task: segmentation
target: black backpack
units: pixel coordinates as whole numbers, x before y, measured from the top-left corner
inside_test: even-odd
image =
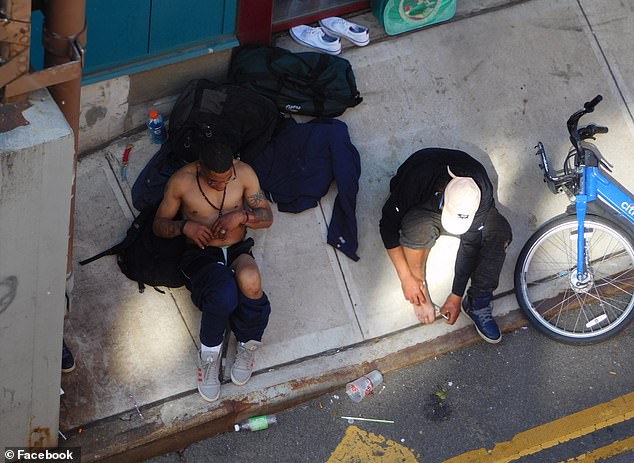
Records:
[[[161,201],[166,183],[174,172],[188,163],[197,160],[193,146],[208,143],[216,138],[230,144],[244,162],[251,163],[256,159],[270,139],[278,124],[283,118],[271,100],[258,94],[233,84],[218,84],[206,79],[197,79],[189,82],[177,100],[171,112],[169,123],[169,139],[148,162],[135,181],[131,191],[132,202],[135,208],[139,210],[158,205]]]
[[[218,137],[230,145],[243,161],[249,163],[259,154],[270,139],[281,115],[271,100],[257,93],[234,84],[216,83],[206,79],[197,79],[189,82],[176,101],[169,118],[168,143],[173,153],[187,162],[197,161],[197,157],[191,147],[198,143],[206,143]]]
[[[188,162],[174,154],[169,144],[165,143],[159,149],[148,162],[139,174],[132,187],[131,192],[132,205],[139,211],[152,207],[156,207],[161,201],[163,197],[165,186],[172,174],[182,167]]]
[[[335,117],[341,115],[347,108],[356,106],[363,101],[357,88],[353,71],[349,62],[343,58],[316,52],[293,53],[283,48],[248,45],[234,49],[229,69],[229,79],[245,88],[252,90],[273,100],[280,111],[313,116]]]
[[[158,206],[143,209],[132,223],[123,241],[104,251],[92,257],[78,262],[82,266],[87,264],[107,255],[116,255],[118,264],[121,270],[128,278],[138,282],[139,292],[143,293],[146,285],[153,286],[157,291],[164,293],[157,286],[176,288],[185,285],[185,277],[179,269],[179,262],[185,248],[185,236],[180,236],[169,239],[157,237],[152,230],[152,224]]]

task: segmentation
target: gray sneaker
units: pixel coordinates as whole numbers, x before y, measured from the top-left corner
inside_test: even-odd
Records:
[[[211,402],[217,400],[219,396],[221,383],[219,379],[220,361],[220,352],[216,353],[212,352],[207,352],[203,354],[199,353],[199,363],[197,373],[197,380],[199,392],[204,399]]]
[[[237,354],[231,370],[231,379],[234,384],[239,385],[244,385],[251,377],[254,365],[254,361],[255,351],[263,344],[255,340],[251,340],[245,343],[238,342]]]

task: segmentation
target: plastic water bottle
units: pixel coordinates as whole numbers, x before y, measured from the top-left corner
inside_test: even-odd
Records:
[[[167,134],[165,126],[163,120],[161,116],[157,110],[151,110],[149,114],[149,119],[147,125],[150,131],[152,143],[157,144],[164,144],[167,138]]]
[[[235,424],[234,427],[235,431],[257,431],[269,428],[272,425],[277,423],[276,415],[263,415],[250,418],[238,424]]]
[[[363,398],[371,393],[383,380],[383,375],[377,370],[375,370],[351,382],[346,385],[346,392],[353,402],[360,402]]]

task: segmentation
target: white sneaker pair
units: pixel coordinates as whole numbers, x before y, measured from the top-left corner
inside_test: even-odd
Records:
[[[350,41],[357,46],[366,46],[369,42],[369,32],[368,28],[348,21],[342,18],[336,17],[329,17],[319,21],[320,27],[313,27],[302,25],[291,28],[289,32],[292,38],[301,44],[334,55],[341,53],[341,42],[340,38],[344,38]]]

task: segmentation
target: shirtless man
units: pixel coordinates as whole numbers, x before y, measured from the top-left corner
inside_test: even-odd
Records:
[[[181,268],[187,279],[187,287],[191,290],[193,303],[202,311],[200,334],[201,347],[197,377],[199,392],[206,401],[215,401],[220,395],[219,366],[225,328],[229,324],[238,341],[237,356],[230,373],[233,384],[243,385],[250,379],[254,364],[254,354],[260,345],[271,309],[267,296],[262,290],[260,272],[251,252],[253,238],[245,239],[247,228],[268,228],[273,222],[271,207],[260,187],[257,176],[250,166],[233,158],[233,153],[227,145],[220,143],[202,146],[199,150],[199,160],[183,167],[170,178],[153,223],[153,230],[157,236],[168,238],[185,235],[188,245],[181,261]]]

